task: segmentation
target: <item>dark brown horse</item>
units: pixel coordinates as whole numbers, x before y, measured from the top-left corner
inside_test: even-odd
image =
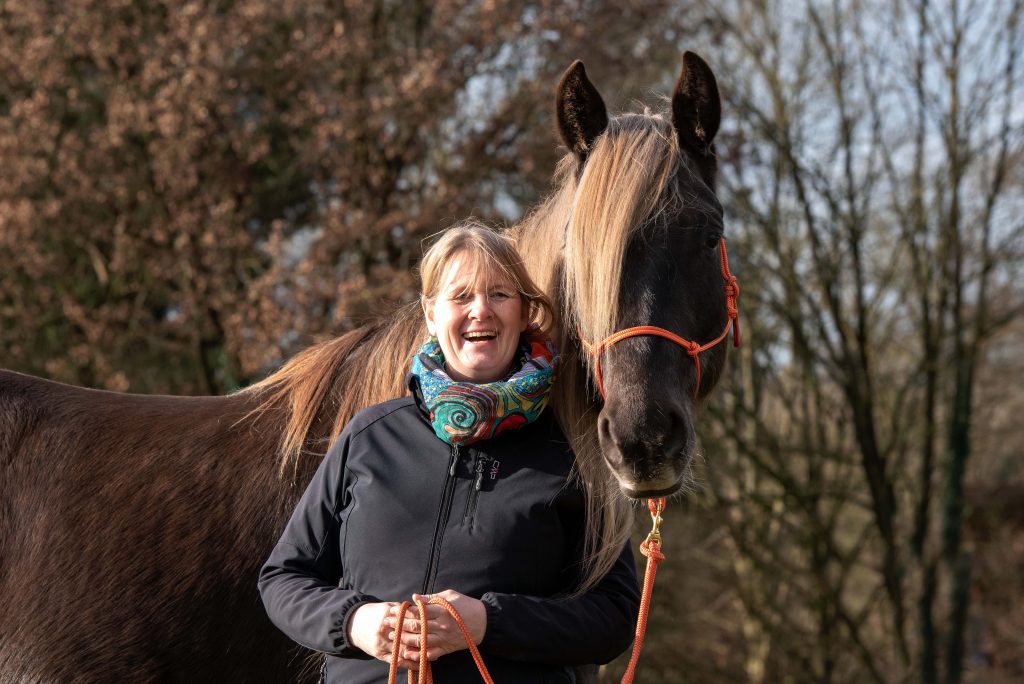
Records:
[[[419,308],[413,304],[370,326],[305,351],[263,382],[229,396],[190,398],[126,395],[67,386],[11,372],[0,372],[0,682],[286,681],[299,678],[304,654],[274,629],[264,615],[255,587],[256,574],[320,457],[348,419],[360,408],[399,394],[413,348],[424,336]],[[672,492],[684,482],[694,447],[693,404],[717,382],[724,356],[722,345],[701,353],[702,379],[684,350],[660,338],[635,336],[602,355],[605,401],[593,389],[593,359],[580,352],[579,337],[599,341],[616,328],[654,324],[701,343],[716,337],[727,321],[717,244],[722,232],[722,210],[714,194],[715,158],[711,143],[720,121],[715,77],[699,57],[686,53],[670,116],[630,114],[608,119],[603,102],[578,62],[567,71],[558,90],[558,123],[570,152],[560,166],[555,193],[512,231],[534,275],[563,313],[557,332],[564,359],[553,407],[577,450],[582,479],[590,494],[592,520],[622,541],[628,533],[629,508],[608,472],[632,495]],[[604,551],[592,571],[599,574],[611,557]]]

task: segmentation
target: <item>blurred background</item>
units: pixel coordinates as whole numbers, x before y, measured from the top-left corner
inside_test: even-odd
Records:
[[[263,377],[296,352],[414,297],[422,238],[467,216],[513,224],[544,196],[561,153],[553,118],[553,88],[569,62],[581,58],[612,111],[664,108],[687,48],[699,52],[716,71],[723,98],[723,127],[717,142],[732,267],[742,283],[743,345],[702,417],[703,462],[699,490],[670,506],[665,547],[639,682],[739,682],[1018,682],[1024,680],[1024,293],[1024,52],[1023,0],[598,1],[207,0],[7,0],[0,3],[0,366],[82,386],[141,393],[213,394],[230,392]],[[604,681],[619,681],[621,660],[603,671]]]

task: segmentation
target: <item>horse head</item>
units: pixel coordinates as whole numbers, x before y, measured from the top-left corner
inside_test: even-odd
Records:
[[[688,51],[672,99],[672,119],[652,113],[630,114],[609,118],[601,97],[578,61],[567,70],[558,89],[557,108],[560,133],[573,156],[576,181],[573,208],[566,230],[565,298],[571,311],[567,325],[576,328],[598,407],[597,431],[603,457],[626,494],[635,498],[672,494],[685,484],[696,447],[695,408],[717,383],[724,365],[725,345],[711,342],[723,339],[735,312],[736,284],[728,270],[723,237],[723,209],[715,193],[716,160],[713,142],[720,120],[720,101],[715,77],[705,61]]]

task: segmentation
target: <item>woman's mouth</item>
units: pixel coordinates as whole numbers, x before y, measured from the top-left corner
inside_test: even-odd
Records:
[[[472,331],[463,333],[462,338],[470,342],[485,342],[493,340],[497,337],[497,332],[489,330],[487,331]]]

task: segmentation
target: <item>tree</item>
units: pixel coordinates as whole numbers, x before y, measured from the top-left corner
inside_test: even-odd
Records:
[[[1021,3],[806,3],[798,7],[762,2],[709,5],[724,37],[717,53],[736,124],[724,134],[725,201],[742,226],[737,273],[745,284],[744,325],[748,342],[724,387],[727,400],[713,409],[716,438],[707,443],[728,456],[708,469],[713,503],[720,510],[736,557],[733,568],[736,595],[752,627],[746,653],[748,678],[755,681],[962,681],[973,552],[962,537],[965,478],[972,451],[971,423],[976,420],[975,379],[990,341],[1019,314],[1023,299],[1013,277],[1021,265],[1022,118],[1013,106],[1018,96]]]
[[[591,59],[606,82],[629,95],[650,84],[646,77],[682,36],[685,16],[664,0],[621,5],[604,2],[328,2],[85,1],[6,4],[0,11],[0,218],[0,259],[6,266],[0,289],[0,365],[74,383],[122,390],[197,393],[225,392],[259,377],[313,338],[347,329],[415,292],[411,273],[422,237],[473,213],[486,219],[515,218],[543,192],[556,158],[550,101],[559,74],[575,56]],[[633,38],[654,24],[661,30],[639,43]]]

